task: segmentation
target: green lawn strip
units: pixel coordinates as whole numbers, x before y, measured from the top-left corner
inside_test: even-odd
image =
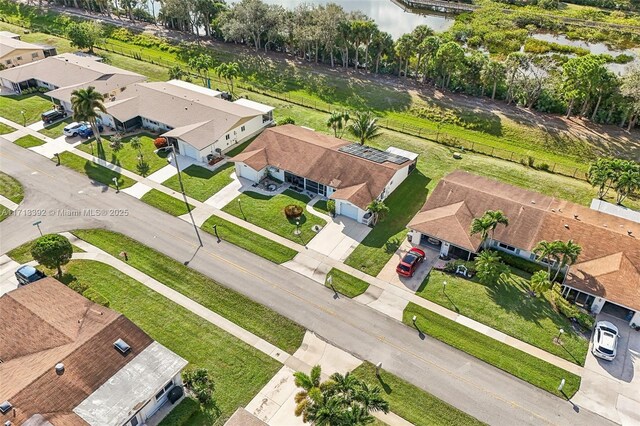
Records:
[[[314,209],[318,211],[327,215],[331,215],[328,209],[327,202],[326,200],[321,200],[316,202],[313,206]]]
[[[217,225],[218,234],[220,238],[275,263],[280,264],[291,260],[296,256],[297,252],[292,249],[244,228],[213,214],[201,227],[204,231],[214,235],[213,225]]]
[[[581,377],[494,339],[432,312],[413,303],[409,303],[403,314],[403,322],[412,327],[412,317],[417,315],[417,327],[424,333],[521,379],[558,396],[563,396],[556,389],[563,378],[567,381],[563,391],[570,397],[579,389]]]
[[[91,179],[111,187],[116,188],[112,178],[117,178],[119,188],[122,189],[132,186],[136,183],[133,179],[99,165],[93,162],[68,151],[65,151],[59,155],[61,164],[78,172],[85,174]]]
[[[27,263],[33,260],[33,258],[30,252],[35,240],[23,244],[8,252],[7,255],[15,261],[22,264]],[[74,253],[84,253],[84,250],[72,244],[72,248]]]
[[[475,280],[470,280],[433,270],[416,294],[422,297],[516,338],[576,364],[583,365],[588,351],[588,340],[574,332],[570,321],[555,310],[551,303],[544,297],[536,298],[529,295],[529,285],[524,272],[519,271],[520,275],[510,274],[508,278],[502,279],[496,284],[485,286]],[[565,332],[562,338],[563,346],[557,345],[553,341],[561,327]],[[443,281],[447,281],[446,294],[442,291]]]
[[[153,135],[143,133],[141,134],[133,135],[122,138],[122,145],[120,150],[114,151],[109,144],[110,136],[106,136],[102,137],[101,149],[95,141],[96,140],[87,141],[77,146],[78,149],[103,159],[111,163],[121,167],[134,173],[141,174],[138,169],[139,157],[140,153],[135,149],[131,148],[129,143],[133,137],[138,137],[143,145],[141,149],[144,161],[149,165],[148,175],[160,169],[168,164],[166,160],[167,154],[166,150],[155,154],[155,147],[153,142],[155,138]]]
[[[21,137],[14,141],[15,144],[24,148],[29,148],[42,145],[46,143],[42,140],[34,136],[30,135],[26,135]]]
[[[305,330],[294,322],[270,309],[251,300],[247,297],[223,286],[177,261],[138,242],[121,234],[99,229],[74,231],[75,235],[84,240],[117,257],[121,251],[127,251],[130,265],[235,323],[287,352],[292,353],[300,346]]]
[[[180,216],[188,213],[186,205],[182,199],[178,199],[155,189],[151,189],[140,198],[140,200],[169,214],[176,216]],[[195,207],[189,203],[190,209]]]
[[[295,235],[296,227],[296,219],[287,219],[284,212],[286,206],[293,204],[303,207],[310,201],[308,197],[290,190],[286,190],[282,193],[274,196],[260,194],[252,192],[245,192],[221,209],[226,212],[292,241],[304,244],[308,243],[316,234],[312,229],[313,225],[325,226],[326,222],[322,219],[311,214],[303,213],[299,220],[300,235]]]
[[[216,384],[214,395],[215,404],[220,411],[217,415],[214,406],[200,407],[190,416],[189,424],[204,425],[211,425],[220,417],[224,418],[230,416],[238,406],[245,406],[280,368],[280,363],[193,313],[150,289],[109,265],[94,261],[73,261],[64,268],[69,276],[88,285],[109,301],[109,307],[123,314],[161,344],[189,361],[188,369],[197,368],[207,368]]]
[[[174,426],[191,425],[196,423],[195,416],[199,417],[199,415],[202,411],[199,403],[193,396],[186,396],[159,424],[159,426]]]
[[[246,141],[230,150],[224,154],[229,157],[233,157],[241,153],[254,141],[257,136]]]
[[[332,275],[332,287],[338,292],[350,298],[353,298],[365,292],[369,288],[369,283],[353,276],[336,268],[332,268],[326,276]],[[331,287],[327,281],[324,286]]]
[[[416,169],[384,202],[389,208],[389,212],[385,218],[376,225],[345,261],[346,264],[373,276],[377,275],[399,247],[408,232],[406,226],[410,219],[420,210],[424,203],[427,195],[426,187],[431,180]]]
[[[383,390],[383,396],[389,403],[390,411],[417,426],[435,426],[440,425],[444,426],[453,425],[459,426],[474,425],[482,425],[483,423],[431,394],[384,370],[380,370],[380,376],[376,376],[376,367],[368,362],[364,362],[351,373],[371,385],[379,385]]]
[[[19,181],[9,175],[5,173],[0,171],[0,195],[1,195],[17,204],[18,204],[23,200],[24,196],[23,188]]]
[[[11,133],[17,130],[3,123],[0,123],[0,135]]]
[[[41,120],[41,114],[51,109],[53,105],[51,100],[40,94],[30,94],[28,95],[22,95],[0,96],[0,115],[5,118],[19,125],[28,125]]]
[[[234,169],[234,165],[231,162],[218,168],[214,172],[208,169],[197,165],[192,165],[182,170],[182,178],[185,191],[187,195],[199,201],[203,202],[212,196],[233,181],[230,176]],[[179,178],[176,174],[162,184],[176,191],[180,192]]]
[[[70,117],[51,125],[45,127],[38,132],[53,139],[55,139],[63,135],[63,130],[69,123],[73,122],[73,118]]]

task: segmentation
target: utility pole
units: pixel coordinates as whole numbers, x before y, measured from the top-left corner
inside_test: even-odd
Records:
[[[175,147],[175,145],[171,144],[175,165],[177,169],[177,173],[180,187],[187,210],[194,228],[197,237],[199,242],[199,246],[203,248],[203,244],[198,228],[195,223],[190,206],[188,202],[186,194],[184,189],[183,182],[181,177],[181,173],[178,162],[177,153]]]

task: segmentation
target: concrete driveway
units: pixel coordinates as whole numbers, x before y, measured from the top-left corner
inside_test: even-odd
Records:
[[[18,287],[18,282],[15,276],[15,272],[18,268],[21,265],[11,259],[5,254],[0,256],[0,296]]]
[[[605,361],[595,357],[590,351],[586,360],[580,389],[573,399],[574,403],[580,407],[593,411],[610,420],[623,425],[640,425],[640,333],[630,328],[626,321],[613,317],[607,314],[601,314],[597,316],[598,321],[606,320],[616,325],[620,333],[617,356],[612,362]]]
[[[398,287],[407,289],[416,292],[438,259],[439,255],[438,251],[428,247],[418,246],[405,239],[389,261],[384,267],[378,275],[377,278],[390,283]],[[425,252],[426,258],[416,271],[413,277],[409,278],[405,277],[400,277],[395,270],[399,262],[402,258],[412,247],[417,247]]]

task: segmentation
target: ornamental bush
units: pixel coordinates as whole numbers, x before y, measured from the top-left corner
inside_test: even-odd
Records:
[[[154,140],[154,145],[156,148],[157,149],[162,148],[168,146],[168,143],[167,138],[163,137],[159,137]]]
[[[300,217],[301,216],[303,212],[303,208],[297,205],[291,204],[292,205],[287,205],[284,209],[285,216],[289,219],[296,218]]]

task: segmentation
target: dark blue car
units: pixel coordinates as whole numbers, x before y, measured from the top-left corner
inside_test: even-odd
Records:
[[[46,277],[46,276],[43,272],[38,270],[32,266],[27,265],[23,265],[14,273],[18,281],[19,285],[26,285],[34,282]]]
[[[84,138],[89,138],[93,136],[93,130],[90,125],[86,124],[83,124],[78,130],[78,135]],[[103,126],[99,123],[98,128],[99,132],[103,132]]]

